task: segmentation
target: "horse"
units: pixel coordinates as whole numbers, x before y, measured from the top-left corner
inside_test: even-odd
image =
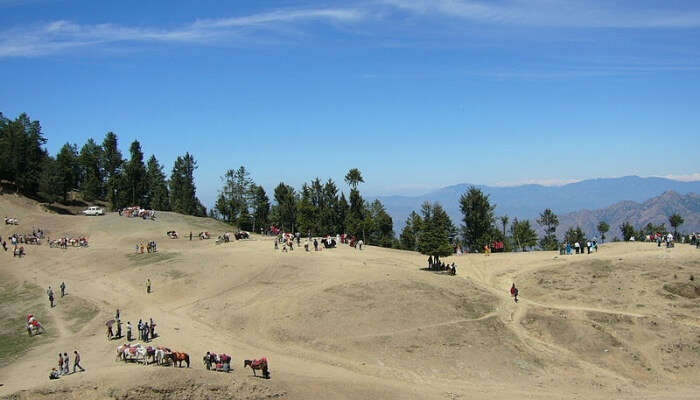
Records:
[[[169,356],[173,363],[173,367],[175,367],[177,362],[179,367],[182,367],[182,361],[186,362],[188,369],[190,366],[190,358],[188,354],[187,353],[177,352],[172,352]]]
[[[160,346],[158,346],[155,351],[155,358],[157,365],[163,365],[167,363],[167,361],[170,357],[171,352],[170,349]]]
[[[145,366],[147,363],[147,353],[146,349],[141,345],[137,345],[135,346],[126,348],[123,352],[123,358],[125,362],[130,361],[134,361],[136,362],[143,361]]]
[[[123,359],[125,350],[131,348],[129,347],[133,347],[130,344],[126,343],[123,344],[116,347],[116,360],[114,361],[119,361]]]
[[[262,370],[263,378],[270,379],[270,374],[268,368],[268,364],[267,360],[264,356],[263,358],[255,360],[244,360],[244,368],[248,366],[253,370],[254,376],[257,376],[255,370]]]

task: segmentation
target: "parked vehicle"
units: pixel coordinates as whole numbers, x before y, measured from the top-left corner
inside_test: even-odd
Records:
[[[89,216],[95,216],[104,215],[104,210],[101,208],[94,206],[92,206],[87,209],[83,211],[83,214]]]

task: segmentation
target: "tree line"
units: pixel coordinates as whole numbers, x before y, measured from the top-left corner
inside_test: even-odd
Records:
[[[460,209],[462,216],[462,224],[458,230],[440,204],[427,202],[422,205],[419,212],[414,211],[408,217],[399,238],[398,246],[402,249],[416,251],[435,257],[445,257],[453,253],[458,246],[463,246],[464,250],[470,252],[479,252],[495,243],[503,243],[503,251],[525,250],[537,247],[543,250],[557,250],[566,243],[585,243],[590,240],[580,226],[572,227],[565,232],[562,242],[557,238],[556,231],[559,224],[559,217],[550,209],[544,210],[535,221],[544,230],[544,236],[539,239],[529,220],[514,218],[512,223],[507,215],[496,217],[494,213],[495,205],[490,203],[489,196],[476,187],[470,187],[459,199]],[[657,226],[650,223],[638,231],[627,222],[620,226],[624,240],[629,240],[632,236],[667,232],[663,224]],[[603,243],[611,226],[606,221],[599,221],[597,229]],[[671,225],[677,232],[677,227],[683,223],[682,216],[675,214],[668,218]],[[507,231],[509,221],[511,225]]]
[[[210,213],[210,216],[237,226],[241,229],[255,232],[266,231],[273,226],[285,232],[299,233],[304,236],[317,236],[334,235],[343,233],[363,239],[365,243],[385,247],[396,247],[397,241],[394,236],[393,221],[380,201],[366,202],[357,187],[365,181],[357,168],[350,169],[344,179],[350,188],[349,200],[332,179],[327,179],[324,183],[319,177],[305,184],[298,190],[283,182],[279,183],[272,194],[274,202],[271,202],[264,188],[256,184],[244,165],[235,170],[227,170],[222,177],[223,184],[218,194],[215,206]]]
[[[54,157],[44,147],[47,141],[42,132],[39,121],[34,121],[24,113],[12,120],[0,113],[0,179],[13,183],[19,193],[51,203],[68,201],[70,192],[79,192],[83,200],[89,202],[97,200],[108,202],[113,210],[136,205],[149,209],[178,212],[190,215],[206,216],[206,209],[197,197],[193,176],[198,164],[190,153],[178,156],[167,179],[163,167],[153,154],[146,162],[139,140],[133,141],[129,148],[129,158],[125,160],[118,146],[118,137],[114,132],[107,132],[101,144],[90,138],[80,148],[75,144],[65,143]]]

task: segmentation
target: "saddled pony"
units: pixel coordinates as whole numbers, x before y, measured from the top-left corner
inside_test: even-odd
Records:
[[[270,374],[269,372],[267,359],[265,357],[255,360],[244,360],[244,368],[248,366],[253,370],[254,376],[257,376],[255,370],[261,370],[264,378],[266,379],[270,379]]]
[[[171,350],[165,347],[159,346],[157,346],[155,352],[155,358],[157,365],[163,365],[167,363],[170,358]]]
[[[187,364],[187,368],[191,367],[190,366],[190,358],[188,354],[187,353],[177,352],[172,352],[169,356],[173,363],[174,368],[175,367],[177,362],[177,366],[182,367],[182,363],[183,361]]]
[[[124,349],[123,354],[123,360],[126,362],[130,361],[139,362],[143,362],[145,366],[147,363],[147,349],[140,345],[136,345],[138,346],[130,347]]]

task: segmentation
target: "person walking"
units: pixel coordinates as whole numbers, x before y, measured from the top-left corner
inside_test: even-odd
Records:
[[[68,354],[64,352],[63,361],[63,374],[66,375],[70,374],[69,358]]]
[[[146,287],[147,285],[147,293],[151,293],[151,283],[150,278],[147,278]]]
[[[74,374],[76,372],[76,368],[78,368],[83,372],[86,370],[80,365],[80,361],[81,361],[80,355],[76,349],[74,352],[73,371]]]
[[[61,293],[61,297],[64,297],[65,296],[65,292],[66,286],[64,282],[62,282],[60,286]]]
[[[47,292],[48,298],[50,302],[50,307],[53,308],[54,306],[54,293],[51,287],[52,286],[49,286]]]
[[[516,304],[518,301],[518,290],[515,285],[513,282],[510,292],[514,300]]]
[[[190,230],[189,236],[189,240],[192,241],[192,237],[193,237],[192,233]]]

